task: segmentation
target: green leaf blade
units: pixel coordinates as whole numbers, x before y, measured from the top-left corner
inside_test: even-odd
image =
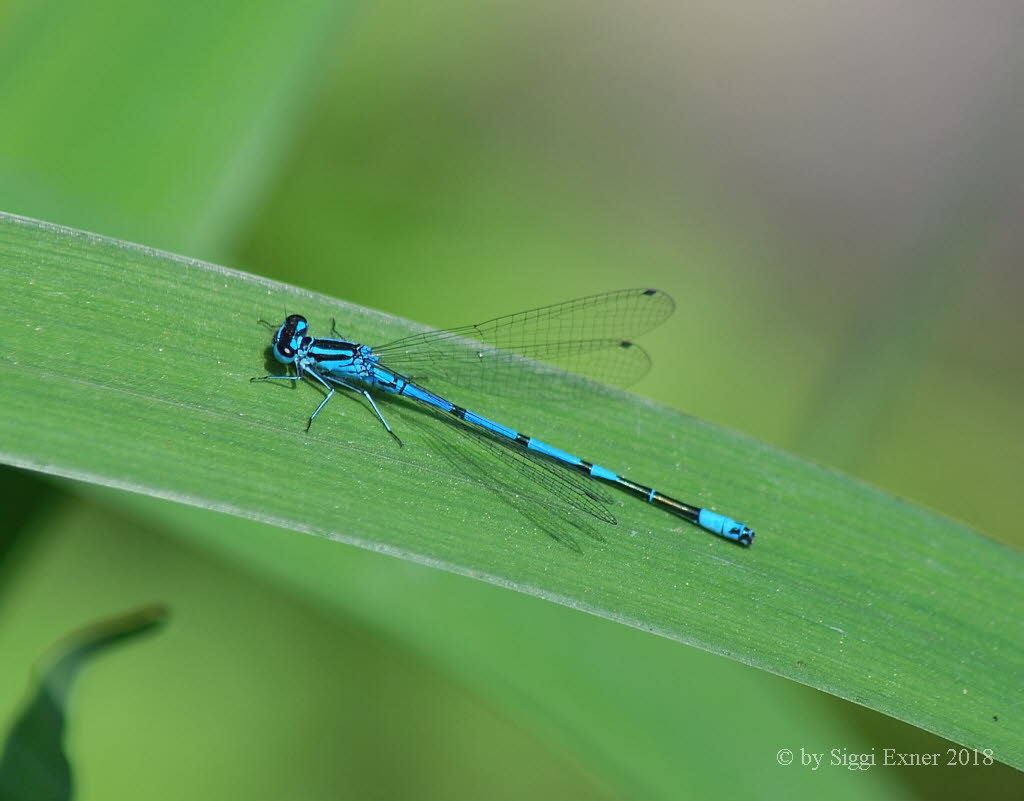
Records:
[[[577,550],[549,538],[477,476],[460,474],[428,448],[420,427],[435,424],[416,410],[384,400],[384,411],[409,443],[399,450],[367,410],[351,399],[335,398],[308,435],[301,428],[320,397],[309,385],[292,389],[248,383],[266,370],[267,331],[255,320],[300,310],[322,331],[332,316],[355,338],[377,343],[416,330],[411,324],[256,277],[24,219],[4,216],[0,221],[1,303],[9,337],[0,365],[5,415],[0,425],[3,458],[9,463],[221,510],[400,556],[507,586],[728,656],[872,707],[973,747],[992,749],[997,759],[1024,766],[1024,730],[1013,712],[1011,693],[1023,674],[1022,556],[947,520],[777,450],[622,393],[594,390],[571,409],[529,407],[510,400],[480,410],[660,489],[743,520],[759,530],[754,547],[743,551],[627,497],[615,511],[621,525],[576,538]]]

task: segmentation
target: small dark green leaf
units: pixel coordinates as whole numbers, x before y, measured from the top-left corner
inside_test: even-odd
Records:
[[[0,763],[0,798],[4,801],[63,801],[72,797],[72,771],[64,746],[67,701],[74,678],[87,661],[113,645],[151,631],[162,624],[166,617],[166,608],[154,604],[127,614],[96,623],[73,634],[58,649],[52,665],[44,672],[37,690],[24,711],[11,728]]]

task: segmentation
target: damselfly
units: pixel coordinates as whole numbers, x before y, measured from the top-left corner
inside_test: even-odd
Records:
[[[313,338],[305,316],[290,314],[272,335],[272,353],[279,363],[295,366],[295,376],[266,375],[251,380],[312,380],[327,392],[306,423],[306,431],[339,387],[363,395],[387,432],[402,444],[375,402],[369,389],[404,396],[453,418],[489,441],[502,443],[520,467],[542,461],[544,469],[553,464],[615,486],[732,542],[748,547],[756,534],[749,527],[721,514],[676,499],[483,416],[426,389],[421,383],[432,378],[509,393],[513,387],[539,393],[533,378],[564,369],[614,384],[627,385],[642,376],[650,366],[648,354],[630,340],[664,322],[675,308],[668,294],[655,289],[630,289],[592,296],[501,317],[474,326],[415,334],[376,348],[339,338]],[[584,501],[574,505],[588,512],[594,500],[604,500],[579,481],[561,482]],[[612,523],[613,517],[596,514]]]

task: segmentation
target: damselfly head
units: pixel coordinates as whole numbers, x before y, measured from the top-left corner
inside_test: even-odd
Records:
[[[273,355],[280,363],[289,364],[295,361],[297,352],[308,329],[308,321],[300,315],[289,315],[279,329],[275,332],[272,342]]]

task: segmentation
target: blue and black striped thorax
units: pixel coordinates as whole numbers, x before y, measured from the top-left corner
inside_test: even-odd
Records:
[[[289,315],[276,333],[271,344],[275,358],[283,364],[295,364],[300,369],[312,369],[341,376],[347,376],[372,383],[378,358],[369,346],[336,339],[315,338],[308,335],[308,321],[300,315]]]

